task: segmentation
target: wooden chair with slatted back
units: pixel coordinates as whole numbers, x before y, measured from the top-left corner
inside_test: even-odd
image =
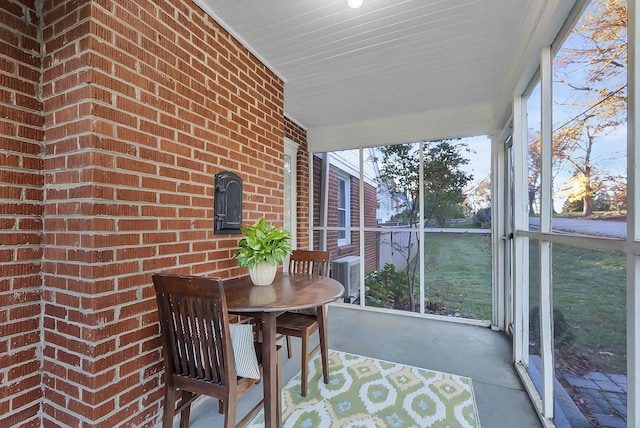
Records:
[[[215,278],[154,274],[153,278],[159,315],[164,356],[165,376],[165,404],[163,416],[163,428],[172,427],[175,414],[181,413],[180,427],[188,427],[191,403],[200,395],[206,395],[219,399],[220,410],[224,415],[224,428],[230,428],[235,426],[237,398],[260,380],[237,376],[230,333],[229,318],[222,280]],[[243,419],[239,425],[245,425],[258,411],[262,405],[262,400]]]
[[[286,336],[288,358],[292,357],[291,337],[300,337],[302,349],[301,376],[301,396],[307,396],[308,366],[311,357],[320,350],[321,354],[324,380],[325,384],[329,382],[326,321],[324,331],[319,331],[319,344],[310,351],[308,343],[311,335],[318,330],[318,311],[322,311],[323,320],[326,320],[326,305],[309,311],[305,310],[286,312],[276,318],[276,331],[279,336]],[[302,273],[329,276],[330,252],[326,251],[294,250],[290,256],[289,267],[289,274]]]

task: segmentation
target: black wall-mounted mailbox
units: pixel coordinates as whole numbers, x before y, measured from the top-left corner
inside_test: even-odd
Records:
[[[215,174],[215,181],[214,212],[214,234],[237,234],[241,233],[240,228],[242,224],[242,182],[241,178],[232,172],[225,171]]]

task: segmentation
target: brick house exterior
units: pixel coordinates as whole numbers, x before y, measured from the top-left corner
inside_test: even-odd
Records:
[[[243,210],[245,222],[264,216],[276,224],[283,224],[283,165],[285,136],[300,145],[298,160],[298,242],[307,243],[308,196],[308,158],[305,131],[284,116],[283,82],[190,0],[77,1],[6,0],[0,10],[1,147],[0,156],[0,270],[0,426],[31,427],[46,426],[94,427],[155,426],[161,416],[163,376],[161,350],[151,273],[161,271],[229,277],[245,274],[231,257],[239,236],[213,234],[214,174],[224,170],[234,171],[244,180]]]
[[[327,187],[328,194],[326,198],[327,227],[338,227],[337,213],[338,209],[338,178],[343,172],[333,165],[329,165],[327,179],[329,183]],[[350,231],[350,243],[346,245],[338,245],[338,234],[336,230],[327,232],[326,242],[327,248],[331,253],[332,260],[346,256],[360,255],[360,231]],[[313,222],[314,226],[322,226],[321,217],[323,203],[321,186],[323,181],[323,159],[315,154],[313,160]],[[377,228],[376,214],[377,196],[376,188],[370,184],[365,182],[363,186],[364,198],[364,227]],[[379,269],[378,262],[378,254],[379,246],[377,240],[377,233],[365,231],[364,237],[365,274]],[[355,226],[359,223],[360,209],[359,203],[360,187],[360,178],[350,174],[349,187],[349,203],[351,216],[351,225]],[[316,230],[313,242],[315,247],[319,248],[321,240],[320,233]]]

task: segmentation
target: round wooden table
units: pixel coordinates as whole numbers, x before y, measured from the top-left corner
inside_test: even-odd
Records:
[[[279,272],[271,285],[265,286],[254,286],[249,276],[226,280],[224,282],[225,295],[229,312],[251,316],[262,323],[262,350],[265,428],[281,427],[281,413],[280,398],[281,392],[278,388],[276,365],[277,358],[276,337],[276,319],[279,314],[289,310],[312,308],[317,308],[319,332],[326,332],[324,326],[326,322],[326,304],[333,302],[343,296],[344,288],[340,282],[324,276],[293,273],[289,274]],[[328,341],[326,335],[320,334],[321,345]],[[328,367],[327,355],[322,355],[324,367]]]

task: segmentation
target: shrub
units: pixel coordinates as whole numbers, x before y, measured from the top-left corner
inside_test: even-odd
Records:
[[[570,326],[561,310],[554,308],[553,315],[554,345],[557,350],[562,350],[570,348],[573,344],[575,340],[575,336]],[[539,341],[540,332],[539,313],[539,306],[534,306],[530,312],[530,337],[537,342]]]
[[[365,279],[366,293],[366,304],[377,307],[392,308],[398,308],[399,300],[403,300],[402,296],[406,295],[408,288],[406,281],[406,277],[403,272],[396,272],[394,264],[386,263],[382,271],[374,271],[368,274]]]
[[[480,209],[474,214],[474,222],[476,225],[484,227],[486,225],[490,224],[491,220],[491,207],[488,207]]]

